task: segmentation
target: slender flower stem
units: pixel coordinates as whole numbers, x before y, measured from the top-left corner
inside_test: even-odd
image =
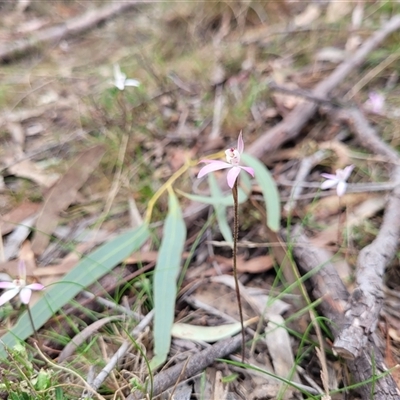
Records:
[[[234,222],[233,245],[233,273],[235,281],[235,286],[240,318],[242,337],[242,361],[244,364],[245,354],[245,335],[244,324],[241,300],[239,284],[237,273],[237,249],[239,225],[238,218],[238,183],[239,175],[242,170],[254,177],[254,169],[250,167],[241,166],[239,161],[244,150],[244,143],[242,133],[239,133],[237,148],[230,148],[225,151],[226,162],[219,160],[200,160],[207,165],[202,167],[198,174],[198,178],[201,178],[209,173],[220,170],[229,169],[227,176],[227,182],[232,191],[234,203]]]
[[[338,218],[338,224],[337,241],[337,245],[339,249],[341,248],[342,232],[342,225],[343,221],[341,209],[341,198],[339,195],[338,197],[339,206],[338,211],[339,209]]]
[[[240,293],[238,276],[237,271],[237,246],[239,229],[238,212],[238,179],[236,179],[232,191],[234,202],[234,221],[233,244],[233,272],[235,283],[235,287],[238,305],[241,326],[242,336],[242,363],[244,363],[245,355],[245,332],[241,299]]]

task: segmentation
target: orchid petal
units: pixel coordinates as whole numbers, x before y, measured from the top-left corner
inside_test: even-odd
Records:
[[[20,290],[21,289],[17,287],[12,289],[11,289],[4,292],[0,297],[0,306],[4,305],[4,304],[10,300],[18,294]]]
[[[125,87],[124,83],[124,80],[115,80],[114,84],[118,89],[122,91],[122,89],[123,91]]]
[[[332,180],[337,181],[338,179],[336,175],[325,173],[321,173],[321,176],[329,180]]]
[[[334,187],[337,183],[337,181],[335,180],[326,180],[328,181],[324,181],[321,185],[321,189],[326,190],[324,189],[328,189]]]
[[[0,283],[0,289],[13,289],[17,287],[14,282],[9,282],[3,281],[1,282]]]
[[[136,87],[140,86],[140,82],[138,80],[134,79],[126,79],[124,83],[126,87],[127,86],[131,86]]]
[[[242,132],[240,132],[238,139],[237,149],[240,155],[241,154],[242,154],[244,150],[244,143],[242,135]]]
[[[343,171],[343,179],[346,180],[348,179],[352,172],[354,168],[354,165],[350,165],[346,167],[345,167]]]
[[[344,181],[340,181],[337,186],[337,195],[340,197],[344,195],[346,191],[347,183]]]
[[[35,283],[28,285],[25,287],[31,290],[39,291],[43,290],[45,286],[39,283]]]
[[[20,299],[23,304],[28,304],[30,300],[32,294],[32,290],[27,287],[24,287],[20,292]]]
[[[232,167],[228,173],[227,178],[227,182],[230,188],[233,188],[234,185],[237,178],[238,178],[240,171],[242,167],[236,166],[234,167]]]
[[[228,168],[232,168],[232,165],[223,161],[213,160],[208,160],[212,162],[210,162],[200,170],[197,177],[200,178],[211,172]]]
[[[121,70],[119,66],[119,64],[114,64],[113,69],[114,67],[114,84],[118,89],[122,91],[125,88],[126,74],[124,74]]]
[[[114,79],[117,81],[125,80],[126,79],[126,75],[121,71],[119,64],[114,64],[113,67],[114,75]]]
[[[243,166],[239,167],[248,173],[253,177],[254,177],[254,169],[250,167],[246,167]]]

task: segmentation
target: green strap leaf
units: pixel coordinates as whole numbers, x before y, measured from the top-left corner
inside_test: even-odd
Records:
[[[234,206],[232,193],[226,196],[222,195],[218,197],[211,196],[204,196],[191,194],[176,190],[178,193],[191,200],[208,204],[215,206],[217,205],[228,206]],[[246,189],[244,190],[239,186],[238,195],[238,203],[240,204],[245,202],[248,198],[251,191],[251,182],[249,178],[247,173],[240,173],[240,186],[242,186]],[[213,175],[211,172],[208,176]]]
[[[214,207],[219,228],[222,235],[226,241],[233,244],[233,237],[232,232],[227,219],[226,210],[226,206],[217,203]],[[208,180],[212,197],[217,198],[222,198],[223,196],[222,192],[218,185],[217,181],[213,173],[208,175]]]
[[[271,174],[264,164],[254,157],[244,153],[240,156],[245,165],[252,167],[255,173],[255,178],[260,186],[264,197],[266,206],[267,222],[268,227],[275,232],[279,230],[280,226],[281,212],[280,199],[278,190],[275,182]]]
[[[170,190],[169,195],[169,208],[167,217],[164,226],[163,236],[154,273],[154,280],[153,284],[155,316],[154,317],[154,351],[155,355],[150,364],[152,370],[164,363],[167,358],[169,352],[171,340],[171,331],[174,320],[174,316],[177,287],[177,278],[179,273],[184,245],[186,238],[186,227],[180,207],[179,203],[174,193]]]
[[[216,342],[233,336],[241,331],[241,322],[236,322],[238,323],[234,323],[217,326],[202,326],[194,325],[183,323],[174,323],[172,329],[172,336],[176,338],[186,339],[196,341],[204,341],[208,343]],[[258,321],[258,317],[256,317],[244,322],[245,328],[253,323]]]
[[[126,258],[133,252],[138,250],[150,235],[148,226],[145,224],[137,228],[129,231],[118,236],[109,242],[102,245],[90,254],[86,256],[67,274],[58,282],[45,290],[44,295],[38,302],[31,307],[32,316],[36,330],[41,327],[59,310],[79,293],[83,289],[89,286],[109,272]],[[19,341],[23,341],[33,334],[28,312],[24,312],[14,327],[0,339],[0,358],[7,357],[5,346],[11,348],[15,346]]]

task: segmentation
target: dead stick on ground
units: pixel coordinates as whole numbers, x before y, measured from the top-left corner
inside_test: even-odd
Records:
[[[342,110],[334,115],[351,126],[361,145],[375,154],[386,157],[392,164],[391,180],[398,184],[389,195],[382,224],[377,236],[373,242],[361,250],[357,260],[356,287],[349,300],[345,314],[346,319],[343,328],[336,339],[333,347],[342,357],[353,359],[357,357],[366,345],[371,334],[375,331],[382,306],[384,294],[382,281],[385,269],[396,254],[400,233],[400,168],[398,164],[400,160],[397,152],[385,143],[381,139],[359,110]]]
[[[309,175],[311,170],[317,165],[325,158],[328,156],[328,152],[323,150],[319,150],[311,155],[302,159],[299,166],[293,186],[291,192],[290,197],[284,207],[285,213],[291,213],[296,209],[297,201],[302,194],[304,186],[302,185],[306,180]],[[318,187],[320,187],[320,183]]]
[[[293,246],[293,253],[296,261],[301,269],[307,272],[314,271],[309,280],[312,285],[312,292],[314,299],[322,298],[323,300],[319,306],[323,314],[330,322],[330,328],[335,338],[338,335],[340,326],[342,326],[344,318],[344,311],[349,295],[335,268],[330,261],[331,255],[325,250],[313,246],[309,241],[299,226],[293,230],[288,240]],[[374,382],[360,386],[357,390],[361,395],[361,399],[390,400],[400,400],[400,394],[395,382],[390,374],[384,375],[380,379],[376,379],[377,376],[387,371],[381,352],[371,338],[355,360],[347,360],[347,364],[354,381],[361,383],[375,377]],[[281,233],[285,236],[285,231]]]
[[[316,112],[318,107],[317,103],[307,101],[299,105],[292,111],[279,123],[264,133],[254,142],[247,148],[247,152],[256,157],[260,158],[277,149],[286,142],[295,138],[300,134],[301,130],[309,120]],[[367,40],[360,47],[354,54],[343,62],[325,79],[318,84],[310,94],[318,98],[327,98],[332,90],[336,88],[347,76],[347,75],[357,67],[361,65],[370,52],[380,45],[386,37],[396,30],[400,29],[400,15],[396,15],[384,25],[382,29],[376,32]],[[189,225],[199,217],[208,206],[197,202],[192,202],[185,210],[186,223]],[[226,184],[222,179],[220,182],[221,187],[228,189]]]
[[[283,121],[265,133],[250,146],[247,151],[254,156],[261,157],[266,153],[274,150],[284,143],[295,138],[306,123],[313,116],[317,109],[317,104],[313,102],[307,102],[299,105],[291,112],[287,116]],[[390,34],[400,28],[400,15],[397,15],[386,23],[384,27],[371,36],[354,54],[343,62],[325,79],[319,83],[311,93],[318,98],[327,98],[332,90],[336,88],[344,79],[348,74],[361,64],[369,53],[374,49]]]
[[[189,359],[161,372],[154,377],[153,386],[153,398],[176,384],[178,380],[183,381],[198,374],[214,362],[215,359],[224,357],[230,354],[240,347],[242,340],[241,334],[236,336],[216,343],[213,346],[193,355]],[[127,400],[137,400],[143,398],[143,393],[140,391],[136,391],[128,396]]]
[[[71,19],[62,24],[41,30],[34,34],[10,44],[6,44],[0,47],[0,61],[8,60],[19,55],[24,55],[28,52],[46,43],[59,41],[69,36],[76,35],[97,26],[101,22],[138,5],[152,2],[152,0],[132,0],[125,2],[114,2],[104,7],[93,9],[77,17]]]

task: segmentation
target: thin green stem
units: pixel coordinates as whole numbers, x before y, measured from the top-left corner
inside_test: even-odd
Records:
[[[341,244],[342,238],[342,233],[343,219],[341,209],[342,204],[340,195],[339,197],[338,195],[338,203],[339,201],[338,210],[338,224],[337,241],[337,245],[339,250],[342,246],[342,242]]]
[[[26,304],[26,306],[29,318],[35,338],[39,347],[42,349],[42,345],[40,340],[36,329],[34,325],[33,318],[31,312],[31,310],[29,304]]]
[[[234,202],[234,221],[233,244],[233,272],[235,283],[235,287],[238,305],[241,326],[242,336],[242,363],[244,363],[245,355],[245,332],[241,299],[240,293],[238,276],[237,271],[237,246],[239,229],[238,212],[238,179],[237,179],[232,189],[233,198]]]

